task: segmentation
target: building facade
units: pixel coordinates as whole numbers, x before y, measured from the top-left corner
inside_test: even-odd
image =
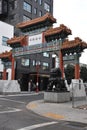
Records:
[[[40,17],[47,13],[48,12],[52,14],[53,14],[53,0],[0,0],[0,20],[1,20],[10,24],[14,26],[18,23],[25,21],[34,19],[35,18]],[[15,32],[15,35],[19,35],[17,33],[17,29]]]
[[[8,46],[7,45],[7,41],[8,39],[13,37],[14,33],[14,26],[8,24],[1,21],[0,22],[0,53],[11,50],[12,48]],[[0,78],[1,80],[3,75],[2,74],[3,70],[3,66],[1,60],[0,61]],[[8,69],[7,72],[7,79],[11,79],[11,69]]]

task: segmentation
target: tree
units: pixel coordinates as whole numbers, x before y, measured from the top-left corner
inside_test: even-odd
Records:
[[[87,82],[87,68],[83,66],[81,66],[80,69],[80,78],[84,81],[82,82]]]
[[[65,66],[64,73],[65,71],[65,77],[67,81],[67,82],[70,86],[71,83],[71,80],[74,79],[74,74],[75,68],[74,70],[74,65],[68,64],[66,68]]]

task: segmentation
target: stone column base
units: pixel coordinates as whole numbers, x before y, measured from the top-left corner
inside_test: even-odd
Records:
[[[57,103],[61,103],[70,101],[70,92],[52,92],[46,91],[48,92],[44,92],[44,101],[47,102]]]

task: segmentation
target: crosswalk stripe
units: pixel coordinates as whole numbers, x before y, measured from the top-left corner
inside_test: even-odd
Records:
[[[10,113],[17,112],[21,111],[21,109],[17,109],[13,108],[15,109],[12,108],[12,110],[2,111],[0,111],[0,114]]]
[[[10,99],[2,98],[0,98],[0,100],[8,101],[17,103],[21,103],[24,104],[25,102],[18,101]]]
[[[42,127],[54,124],[59,123],[54,121],[53,122],[49,122],[38,124],[37,124],[30,126],[19,129],[16,130],[31,130]]]

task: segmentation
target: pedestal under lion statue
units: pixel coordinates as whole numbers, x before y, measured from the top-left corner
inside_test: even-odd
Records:
[[[67,90],[64,79],[62,79],[62,74],[60,68],[53,68],[55,69],[51,69],[49,81],[49,83],[47,87],[48,92],[50,89],[50,91],[61,92],[66,92]]]

